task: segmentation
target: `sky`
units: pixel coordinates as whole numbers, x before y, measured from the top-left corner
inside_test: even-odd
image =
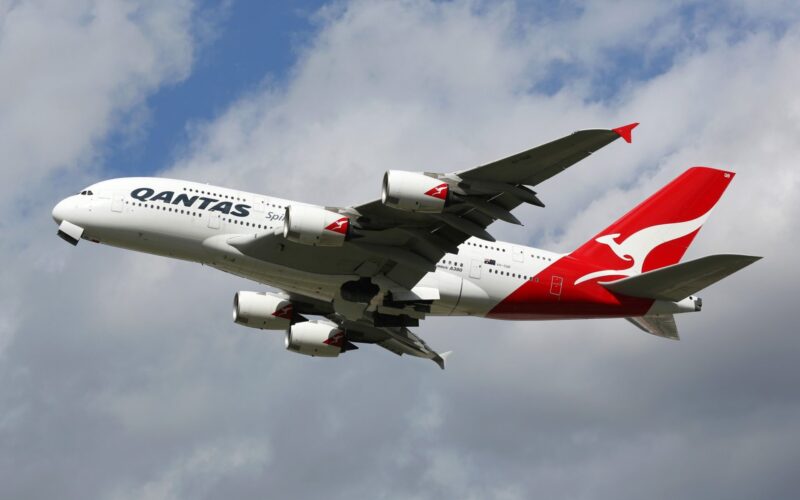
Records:
[[[800,271],[793,265],[800,232],[798,153],[800,130],[800,12],[793,1],[452,1],[227,2],[86,0],[0,0],[0,231],[0,497],[41,499],[356,498],[772,499],[797,498],[800,453],[800,340],[794,320]],[[581,129],[612,127],[639,121],[632,145],[618,141],[536,188],[547,208],[520,207],[521,228],[498,224],[491,229],[498,238],[566,253],[691,165],[705,165],[734,170],[737,176],[685,258],[720,253],[760,254],[765,259],[703,292],[704,311],[678,317],[680,343],[648,336],[622,320],[507,322],[460,318],[429,318],[416,330],[433,348],[454,351],[443,373],[432,363],[368,346],[335,359],[308,358],[284,351],[282,334],[234,326],[229,312],[235,291],[266,288],[204,267],[82,242],[74,248],[57,238],[50,212],[57,201],[103,178],[149,174],[206,182],[325,205],[349,205],[376,199],[384,170],[452,171],[477,166]]]

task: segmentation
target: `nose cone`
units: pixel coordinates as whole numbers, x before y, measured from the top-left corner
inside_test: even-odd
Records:
[[[62,221],[66,218],[67,208],[68,199],[64,199],[59,202],[52,210],[52,216],[54,220],[57,224],[61,224]]]

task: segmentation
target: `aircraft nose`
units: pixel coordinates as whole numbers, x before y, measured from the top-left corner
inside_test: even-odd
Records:
[[[57,224],[61,224],[62,221],[66,218],[67,206],[67,199],[63,199],[52,209],[52,216],[54,220]]]

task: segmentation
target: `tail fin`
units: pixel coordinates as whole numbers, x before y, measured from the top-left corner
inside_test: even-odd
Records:
[[[575,284],[594,278],[618,276],[631,276],[677,263],[682,257],[735,174],[731,172],[705,167],[692,167],[573,252],[572,257],[592,263],[605,270],[584,275]]]

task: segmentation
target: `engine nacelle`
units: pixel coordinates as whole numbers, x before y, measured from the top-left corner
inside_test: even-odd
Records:
[[[280,296],[268,293],[260,293],[248,291],[240,291],[235,294],[233,310],[233,319],[235,323],[252,328],[276,330],[283,330],[290,327],[293,313],[293,307],[290,301]]]
[[[347,236],[350,222],[348,217],[316,206],[294,204],[287,207],[284,222],[284,237],[291,241],[302,244],[318,246],[342,246]]]
[[[423,174],[412,172],[390,170],[385,173],[382,189],[382,203],[387,206],[402,210],[427,213],[441,213],[444,209],[449,190],[448,184],[438,179],[427,176]]]
[[[346,340],[344,331],[334,324],[328,322],[315,320],[292,324],[287,332],[285,342],[287,350],[301,354],[312,356],[327,357],[337,357],[342,351]]]

